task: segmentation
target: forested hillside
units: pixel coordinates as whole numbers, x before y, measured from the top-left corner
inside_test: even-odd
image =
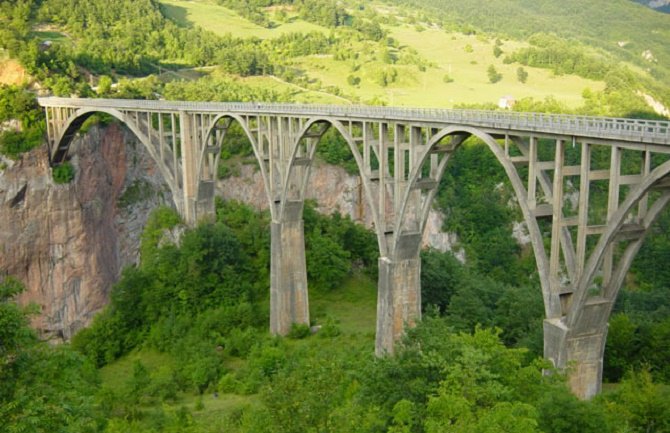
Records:
[[[627,0],[599,0],[587,2],[576,0],[557,2],[546,0],[535,1],[527,0],[507,0],[495,2],[471,1],[466,4],[453,0],[393,0],[398,3],[428,9],[432,20],[440,22],[445,26],[464,31],[481,31],[521,38],[527,38],[536,33],[552,33],[569,40],[575,40],[603,50],[617,57],[649,70],[651,75],[659,80],[667,77],[670,60],[670,53],[665,42],[670,36],[670,17],[658,13]],[[653,54],[656,61],[643,58],[643,53],[648,50]]]
[[[186,230],[175,211],[163,207],[152,214],[142,236],[140,264],[124,270],[110,297],[110,305],[70,342],[56,347],[41,341],[27,325],[35,308],[15,305],[22,283],[0,274],[0,432],[426,432],[567,432],[670,432],[670,270],[670,212],[661,217],[639,254],[611,317],[605,359],[605,393],[589,402],[571,396],[562,374],[543,375],[542,344],[543,304],[532,250],[511,235],[521,218],[505,173],[483,143],[471,139],[452,156],[434,205],[445,215],[444,229],[456,234],[467,259],[462,263],[449,252],[423,251],[421,280],[424,322],[409,332],[396,357],[373,357],[378,249],[375,234],[345,216],[318,214],[310,202],[304,214],[311,315],[318,332],[297,325],[286,339],[269,336],[269,215],[239,203],[217,202],[217,220]],[[0,3],[0,68],[6,58],[18,61],[30,76],[22,86],[0,86],[0,152],[3,158],[20,161],[24,153],[42,144],[45,124],[34,95],[190,100],[315,102],[494,108],[501,95],[517,96],[515,110],[660,118],[647,99],[670,105],[670,17],[627,0],[512,1],[392,0],[383,3],[323,0],[13,0]],[[232,129],[223,148],[219,178],[236,175],[236,165],[250,163],[243,132]],[[338,134],[327,134],[317,150],[320,160],[353,171],[353,157]],[[68,163],[53,170],[56,182],[68,184],[77,171]],[[93,118],[85,128],[104,128],[109,118]],[[607,163],[609,156],[595,155],[594,164]]]

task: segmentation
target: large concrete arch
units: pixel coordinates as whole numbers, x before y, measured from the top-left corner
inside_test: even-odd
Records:
[[[264,162],[257,136],[252,133],[248,120],[238,113],[226,112],[215,115],[209,123],[203,144],[199,150],[197,172],[197,177],[200,182],[203,178],[203,174],[204,166],[203,162],[206,157],[208,146],[218,150],[216,156],[213,169],[215,174],[220,163],[220,151],[225,141],[227,133],[227,129],[235,122],[241,127],[250,143],[254,156],[260,169],[268,205],[272,210],[272,198],[267,166]],[[229,120],[230,122],[221,132],[220,136],[217,138],[217,124],[223,120]],[[213,196],[214,191],[210,192]]]
[[[433,148],[446,137],[464,134],[468,137],[475,137],[482,141],[494,155],[504,170],[513,188],[520,208],[528,228],[539,274],[546,315],[550,317],[560,312],[560,301],[556,295],[551,293],[548,272],[548,259],[544,247],[541,233],[537,221],[528,205],[527,192],[519,175],[511,160],[505,154],[498,142],[489,134],[476,128],[454,125],[443,129],[433,136],[426,145],[426,150],[411,174],[411,183],[405,194],[403,200],[401,217],[396,224],[400,224],[406,213],[410,194],[414,186],[420,180],[422,168],[429,158]],[[432,202],[437,192],[437,187],[429,193],[429,197],[425,200],[421,214],[421,230],[423,234]],[[462,143],[462,141],[455,145],[450,154],[445,157],[439,169],[437,184],[441,181],[451,156]]]
[[[293,150],[290,159],[288,174],[283,186],[283,196],[286,196],[290,183],[291,178],[294,174],[299,160],[298,151],[300,143],[313,128],[321,125],[325,126],[316,139],[314,145],[310,147],[307,157],[310,162],[308,166],[307,175],[302,178],[300,190],[300,196],[304,199],[311,172],[311,163],[315,157],[317,148],[319,145],[323,136],[329,128],[334,128],[345,141],[354,158],[359,172],[365,195],[366,203],[372,214],[373,220],[375,224],[375,228],[379,228],[379,214],[373,204],[373,192],[369,177],[365,175],[365,168],[363,162],[362,156],[351,133],[346,128],[341,121],[327,117],[316,117],[308,120],[296,136],[293,145]],[[380,250],[380,255],[384,253],[385,246],[380,239],[384,234],[377,230],[378,241]],[[284,205],[281,209],[282,214],[286,211]]]
[[[579,281],[572,301],[574,308],[567,314],[566,321],[568,326],[576,326],[580,314],[586,301],[588,288],[595,277],[599,266],[602,262],[607,247],[613,243],[629,213],[650,190],[663,179],[670,175],[670,160],[655,169],[638,184],[627,196],[608,223],[605,231],[601,236],[594,250],[586,264],[584,272]],[[644,234],[648,231],[650,227],[667,204],[668,198],[668,192],[658,199],[643,220]],[[635,255],[630,251],[624,258],[623,266],[617,266],[618,280],[623,282],[623,278],[631,265]],[[611,284],[612,288],[605,294],[608,300],[613,301],[616,297],[620,288],[620,284]],[[637,252],[643,238],[642,236],[633,251]]]
[[[161,159],[157,151],[156,146],[145,133],[142,132],[140,126],[123,113],[113,108],[91,107],[84,107],[76,110],[66,121],[59,136],[56,137],[55,144],[51,152],[51,163],[56,164],[64,162],[71,143],[74,138],[84,123],[92,116],[96,114],[106,114],[115,118],[124,124],[138,139],[144,146],[152,158],[156,163],[159,171],[170,189],[175,204],[180,213],[182,208],[181,197],[181,189],[179,185],[177,174],[170,171],[170,170]]]

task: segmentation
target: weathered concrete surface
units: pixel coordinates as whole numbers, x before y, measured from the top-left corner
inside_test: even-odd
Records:
[[[276,222],[271,223],[271,298],[270,329],[273,334],[282,335],[288,334],[293,324],[309,324],[309,313],[306,266],[305,257],[303,220]]]
[[[560,319],[544,320],[544,357],[552,362],[556,368],[567,371],[569,385],[573,393],[581,399],[589,399],[600,393],[603,370],[603,359],[607,333],[607,325],[581,333],[568,329]]]
[[[406,326],[412,326],[421,318],[421,297],[420,290],[415,289],[420,286],[420,276],[421,262],[418,253],[416,258],[392,261],[385,257],[379,258],[378,298],[377,307],[376,355],[393,354],[395,345],[401,338]]]
[[[40,148],[26,154],[9,168],[0,173],[0,275],[13,275],[24,283],[28,290],[17,298],[20,304],[36,303],[42,311],[32,322],[45,338],[68,339],[79,329],[89,324],[94,314],[106,305],[112,284],[116,281],[123,266],[137,262],[140,236],[150,209],[163,202],[161,182],[157,177],[153,162],[122,128],[112,125],[102,133],[95,128],[83,139],[74,143],[72,162],[76,169],[75,181],[66,185],[57,185],[52,181],[46,148]],[[158,194],[146,195],[136,202],[120,206],[119,199],[128,188],[140,184],[139,188],[158,189]]]

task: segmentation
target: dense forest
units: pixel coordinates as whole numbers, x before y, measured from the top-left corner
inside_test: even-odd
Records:
[[[9,276],[0,282],[0,431],[12,432],[468,432],[670,432],[670,269],[670,213],[665,212],[639,253],[610,319],[604,369],[605,393],[589,402],[572,397],[561,373],[542,374],[550,366],[541,359],[543,307],[533,253],[510,236],[515,222],[521,220],[504,173],[485,145],[471,139],[454,154],[434,204],[445,216],[445,230],[457,234],[466,259],[464,264],[448,252],[423,250],[421,279],[424,320],[406,336],[396,357],[374,358],[374,327],[357,320],[373,318],[378,251],[375,235],[345,216],[319,214],[311,202],[305,207],[304,220],[310,298],[316,334],[307,326],[295,326],[286,339],[269,336],[269,215],[236,202],[217,202],[217,220],[186,229],[173,209],[159,208],[152,214],[142,236],[140,264],[124,270],[107,307],[68,344],[53,346],[41,341],[28,324],[36,309],[14,303],[24,286]],[[582,107],[572,109],[551,98],[519,100],[515,110],[659,118],[639,94],[647,93],[669,104],[670,54],[661,41],[670,36],[667,16],[632,4],[628,0],[555,3],[545,1],[455,2],[448,0],[394,0],[398,17],[375,12],[366,2],[320,0],[276,0],[216,1],[248,20],[268,30],[296,18],[325,29],[264,38],[222,35],[169,20],[162,5],[153,0],[16,0],[0,3],[0,46],[7,55],[18,60],[35,81],[22,86],[0,86],[0,125],[18,121],[19,127],[0,130],[0,153],[11,160],[43,143],[44,119],[35,99],[36,91],[67,96],[226,101],[293,101],[292,91],[250,86],[245,78],[273,76],[290,84],[342,96],[353,102],[376,102],[338,88],[326,88],[297,65],[294,59],[328,57],[345,66],[347,80],[354,89],[364,80],[390,88],[414,73],[436,68],[432,61],[389,35],[401,21],[421,31],[432,27],[490,39],[494,57],[513,65],[522,84],[532,67],[604,82],[603,90],[584,90]],[[339,135],[328,132],[318,147],[319,159],[355,172],[353,157]],[[218,176],[231,176],[235,163],[249,155],[242,133],[231,131]],[[210,67],[216,72],[195,80],[183,79],[182,69]],[[56,181],[68,183],[75,170],[66,164]],[[526,43],[513,49],[500,48],[509,37]],[[503,78],[495,67],[489,65],[491,85]],[[367,63],[375,72],[368,77],[361,70]],[[656,62],[639,57],[648,49]],[[182,233],[178,243],[168,233]]]

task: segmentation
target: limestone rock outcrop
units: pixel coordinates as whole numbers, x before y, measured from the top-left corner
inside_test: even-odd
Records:
[[[363,224],[369,228],[373,227],[373,219],[370,210],[366,204],[363,187],[359,177],[348,173],[341,167],[321,163],[317,163],[312,169],[306,198],[315,200],[317,204],[317,210],[325,214],[336,212],[350,216],[353,220]],[[237,200],[251,205],[259,209],[268,209],[268,201],[258,167],[254,164],[245,164],[235,171],[237,175],[218,182],[217,191],[224,199]],[[434,248],[441,251],[453,251],[455,256],[461,261],[465,262],[465,252],[457,246],[458,240],[456,233],[446,233],[441,230],[444,218],[440,212],[431,209],[423,238],[423,246]]]
[[[11,275],[22,281],[28,289],[17,300],[23,304],[31,302],[40,306],[41,314],[34,318],[33,325],[47,338],[68,339],[79,329],[89,324],[94,314],[107,303],[112,284],[117,280],[122,267],[137,262],[140,234],[151,208],[170,201],[152,160],[129,132],[114,124],[102,130],[95,128],[74,142],[70,152],[76,172],[74,180],[68,184],[54,184],[45,146],[30,152],[0,172],[0,276]]]

